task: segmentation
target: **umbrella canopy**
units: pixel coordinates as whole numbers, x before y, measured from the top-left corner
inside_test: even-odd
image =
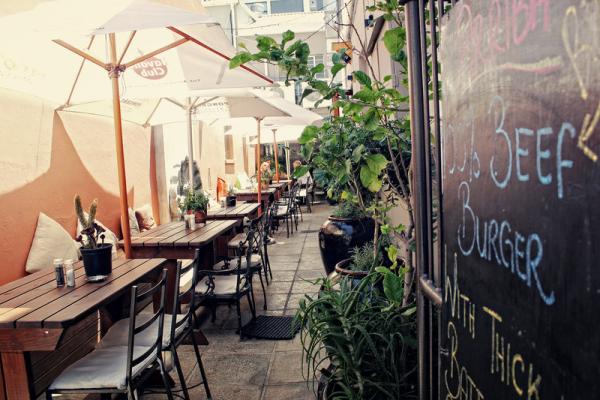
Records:
[[[123,90],[130,97],[147,97],[172,93],[178,94],[199,89],[214,89],[226,86],[224,79],[233,87],[271,84],[270,80],[248,67],[236,70],[228,69],[229,56],[213,46],[228,44],[221,29],[198,3],[192,0],[57,0],[40,5],[33,10],[0,19],[0,34],[7,38],[16,38],[2,45],[0,60],[11,67],[11,74],[1,74],[0,85],[47,98],[61,104],[112,98],[112,112],[114,120],[121,206],[121,220],[126,256],[131,257],[125,165],[123,150],[120,97]],[[107,72],[111,82],[110,86],[105,82]],[[68,50],[60,53],[59,45]],[[215,64],[206,63],[211,58]]]

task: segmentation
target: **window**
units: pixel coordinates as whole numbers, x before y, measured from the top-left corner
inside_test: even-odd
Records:
[[[234,143],[232,134],[224,134],[225,154],[225,174],[235,174],[234,148]],[[230,130],[230,127],[225,127],[225,131]]]
[[[308,67],[311,68],[315,67],[316,65],[324,63],[324,58],[322,54],[319,54],[315,55],[310,55],[308,58]],[[325,79],[327,75],[326,73],[327,67],[326,65],[324,71],[317,74],[316,73],[316,78],[321,79]]]
[[[274,14],[283,13],[302,12],[304,11],[303,0],[271,0],[271,13]]]
[[[323,10],[324,2],[324,0],[310,0],[310,10],[313,11],[319,11]]]
[[[247,2],[246,4],[249,8],[252,11],[260,15],[267,15],[268,13],[268,7],[267,2],[263,1],[258,1],[260,2]]]

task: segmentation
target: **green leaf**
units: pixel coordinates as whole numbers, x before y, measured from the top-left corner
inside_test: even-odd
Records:
[[[230,59],[229,65],[230,69],[233,69],[238,67],[252,60],[252,56],[250,53],[246,52],[242,52],[235,55],[235,56]]]
[[[319,63],[321,64],[318,64],[314,67],[310,69],[310,71],[313,75],[314,74],[320,73],[324,71],[325,67],[323,63]]]
[[[277,45],[276,41],[272,38],[268,36],[262,36],[262,35],[256,37],[257,47],[259,50],[264,51],[268,51],[272,46],[276,46]]]
[[[369,154],[366,158],[366,160],[368,167],[374,174],[378,175],[387,167],[388,161],[384,155],[380,154]]]
[[[365,72],[358,70],[353,73],[355,79],[360,83],[360,84],[369,88],[371,88],[371,83],[372,83],[371,79]]]
[[[406,42],[406,33],[405,28],[401,27],[395,27],[397,28],[390,29],[385,32],[383,40],[384,40],[384,44],[390,53],[393,59],[397,61],[401,58],[400,54],[403,53]]]
[[[355,162],[359,162],[365,150],[365,146],[362,143],[353,150],[352,157],[353,161]]]
[[[312,141],[317,138],[319,128],[315,126],[311,125],[308,125],[303,131],[298,141],[299,144],[304,145]]]
[[[407,317],[413,315],[416,311],[416,306],[412,306],[414,307],[409,308],[402,313],[403,316]]]
[[[364,116],[363,121],[364,126],[366,129],[371,131],[376,130],[379,125],[379,118],[376,109],[371,108],[366,112]]]
[[[294,39],[295,37],[295,33],[290,30],[286,30],[288,31],[283,32],[282,36],[282,40],[281,45],[282,47],[288,42]]]
[[[335,63],[331,69],[331,74],[334,78],[337,74],[337,73],[343,69],[344,69],[345,65],[341,63],[337,63],[336,65]]]
[[[353,98],[368,103],[374,102],[377,98],[377,93],[370,89],[365,87],[361,90],[357,92],[353,95]]]
[[[294,170],[293,175],[294,178],[298,178],[301,177],[306,174],[309,170],[309,166],[305,165],[303,165]]]
[[[369,167],[365,165],[362,165],[360,171],[360,179],[363,186],[372,192],[376,193],[381,189],[382,185],[382,181],[378,179],[377,174],[373,173]]]
[[[393,262],[397,261],[398,249],[395,245],[390,245],[387,250],[387,255],[389,260]]]
[[[398,304],[402,302],[403,298],[403,278],[393,273],[388,273],[384,275],[383,288],[384,286],[384,293],[389,300],[393,302]]]

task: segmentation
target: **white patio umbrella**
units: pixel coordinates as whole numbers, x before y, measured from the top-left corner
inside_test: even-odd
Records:
[[[0,86],[30,93],[67,105],[87,101],[112,98],[112,112],[114,120],[122,226],[126,257],[131,257],[127,193],[123,148],[120,99],[122,86],[128,98],[143,98],[185,93],[199,89],[217,89],[223,87],[243,87],[270,84],[270,80],[248,67],[231,71],[228,67],[229,57],[215,46],[223,43],[224,33],[198,2],[191,0],[55,0],[40,5],[31,11],[13,15],[0,19],[0,35],[6,38],[14,37],[19,40],[3,42],[0,51],[0,61],[9,62],[14,72],[7,76],[0,73]],[[105,82],[107,72],[112,84],[110,88]]]

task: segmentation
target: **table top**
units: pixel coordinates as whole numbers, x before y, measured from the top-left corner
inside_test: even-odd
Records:
[[[240,190],[236,192],[236,196],[243,196],[252,195],[257,196],[257,190],[255,189],[250,189],[248,190]],[[261,194],[264,195],[272,195],[276,193],[277,189],[278,188],[270,187],[267,189],[261,189]]]
[[[139,247],[200,247],[212,241],[237,225],[238,221],[235,219],[225,219],[223,220],[217,220],[207,221],[206,224],[197,224],[195,230],[186,229],[184,221],[177,221],[164,224],[131,237],[131,244],[132,248]],[[123,242],[121,239],[119,246],[123,247]]]
[[[66,287],[56,288],[54,268],[46,269],[9,283],[0,287],[0,328],[47,328],[52,329],[65,327],[75,323],[102,305],[107,303],[149,274],[160,270],[166,259],[129,259],[119,258],[113,260],[113,271],[105,281],[97,283],[88,283],[81,261],[75,264],[75,276],[76,286],[72,288]]]
[[[281,180],[278,182],[275,181],[269,185],[271,187],[269,188],[281,189],[279,190],[284,189],[288,186],[291,181],[287,180]]]
[[[259,203],[236,202],[236,205],[232,207],[216,208],[208,210],[207,219],[239,219],[250,216],[256,213],[259,207]]]

